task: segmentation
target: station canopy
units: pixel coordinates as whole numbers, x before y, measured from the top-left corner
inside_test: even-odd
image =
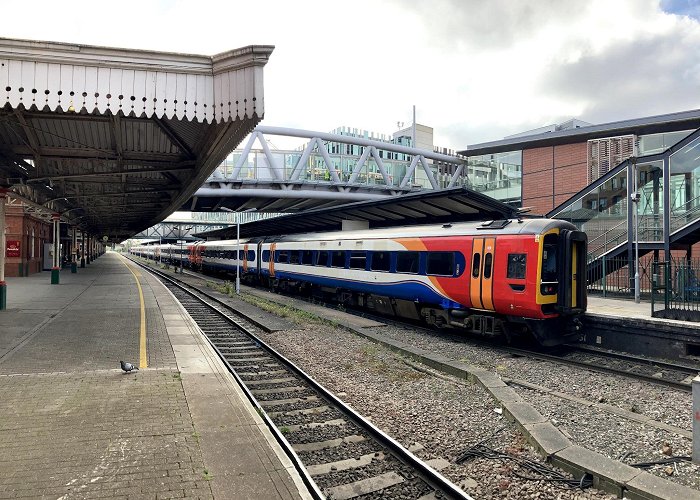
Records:
[[[407,195],[388,197],[386,199],[357,202],[339,206],[312,210],[241,224],[239,229],[242,238],[340,230],[344,221],[357,221],[373,228],[426,224],[436,224],[471,221],[512,219],[520,214],[518,209],[470,189],[460,187],[441,190],[416,192]],[[203,238],[219,240],[236,238],[238,228],[234,225],[223,229],[202,233],[195,235]]]
[[[62,220],[102,239],[119,242],[161,221],[190,198],[211,173],[264,116],[263,68],[273,50],[273,46],[249,46],[212,56],[193,55],[0,38],[0,188],[8,189],[8,197],[21,200],[29,210],[50,215],[59,214]]]

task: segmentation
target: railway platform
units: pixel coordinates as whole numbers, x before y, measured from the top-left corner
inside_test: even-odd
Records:
[[[107,253],[76,274],[64,272],[60,285],[52,285],[46,272],[26,278],[8,278],[8,308],[0,314],[0,498],[157,498],[263,498],[296,499],[311,498],[293,466],[194,324],[161,284],[116,253]],[[141,369],[125,375],[120,368],[120,359],[139,365]]]

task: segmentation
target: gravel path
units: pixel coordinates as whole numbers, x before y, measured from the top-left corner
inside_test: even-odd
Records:
[[[543,462],[526,444],[516,428],[501,415],[499,406],[483,389],[416,370],[392,353],[352,333],[328,326],[314,324],[304,328],[265,335],[265,339],[349,404],[407,447],[412,447],[423,460],[440,458],[448,460],[452,465],[440,471],[474,497],[480,499],[608,499],[613,497],[592,489],[582,490],[542,481],[530,481],[519,478],[516,474],[535,475],[517,466],[515,462],[478,458],[458,465],[454,463],[456,457],[477,443],[493,435],[486,445],[493,449],[521,458]]]

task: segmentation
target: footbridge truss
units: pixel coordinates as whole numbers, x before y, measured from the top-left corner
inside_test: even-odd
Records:
[[[205,211],[254,209],[267,212],[294,212],[358,201],[387,198],[425,189],[434,190],[469,185],[466,158],[360,137],[268,126],[257,126],[242,150],[237,151],[212,174],[181,209],[195,211]],[[293,151],[272,150],[270,137],[278,136],[299,138],[309,140],[304,147]],[[257,142],[260,148],[253,149]]]

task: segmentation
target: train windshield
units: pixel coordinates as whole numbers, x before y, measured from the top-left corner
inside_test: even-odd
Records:
[[[558,235],[554,234],[547,234],[544,238],[542,261],[542,272],[541,276],[542,282],[558,282],[557,257],[557,245]]]

